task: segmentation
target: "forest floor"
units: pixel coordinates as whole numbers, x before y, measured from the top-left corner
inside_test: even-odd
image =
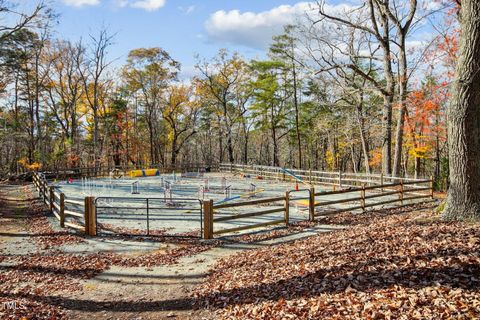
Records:
[[[480,229],[478,224],[442,222],[431,208],[414,207],[383,211],[362,215],[341,214],[327,219],[320,224],[307,223],[273,231],[206,242],[193,239],[156,238],[142,241],[126,238],[87,238],[58,228],[29,185],[5,185],[0,186],[0,319],[59,319],[171,319],[264,318],[411,318],[480,318]]]

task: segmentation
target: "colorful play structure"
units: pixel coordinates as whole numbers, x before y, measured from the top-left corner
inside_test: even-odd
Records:
[[[134,177],[141,177],[154,176],[158,176],[160,175],[160,171],[157,169],[143,169],[139,170],[132,170],[127,173],[129,177],[133,178]]]

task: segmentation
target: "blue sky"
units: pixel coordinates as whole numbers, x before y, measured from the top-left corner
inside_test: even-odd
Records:
[[[55,11],[60,14],[59,23],[56,29],[56,37],[74,40],[96,33],[104,24],[111,33],[116,33],[115,44],[110,51],[111,58],[118,58],[117,64],[123,63],[130,49],[142,47],[161,47],[167,50],[173,58],[181,62],[186,76],[191,73],[195,62],[194,56],[196,53],[206,58],[213,56],[219,48],[226,47],[232,51],[237,51],[248,58],[260,57],[264,55],[265,50],[272,35],[281,31],[281,26],[293,19],[295,13],[303,8],[299,1],[283,0],[203,0],[199,1],[189,0],[54,0]]]

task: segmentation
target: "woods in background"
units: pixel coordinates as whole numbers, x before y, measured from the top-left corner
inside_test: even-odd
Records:
[[[372,0],[359,7],[346,7],[336,12],[323,3],[311,4],[311,9],[293,25],[285,26],[284,34],[273,37],[267,59],[248,61],[237,53],[221,50],[212,58],[197,57],[196,76],[191,79],[179,79],[181,64],[161,47],[132,49],[123,67],[116,65],[109,52],[115,37],[104,29],[79,42],[56,39],[51,34],[51,24],[57,17],[42,3],[29,14],[23,14],[15,25],[0,26],[1,103],[0,108],[0,175],[22,171],[26,167],[57,168],[87,166],[180,166],[191,163],[215,164],[221,162],[270,165],[333,171],[374,172],[397,176],[434,176],[440,189],[445,186],[448,174],[448,157],[446,125],[446,110],[455,62],[459,33],[454,10],[456,5],[447,3],[441,10],[422,7],[416,1]],[[420,28],[427,18],[440,22],[431,40],[412,46],[412,30]],[[10,2],[0,1],[2,18],[16,14]]]

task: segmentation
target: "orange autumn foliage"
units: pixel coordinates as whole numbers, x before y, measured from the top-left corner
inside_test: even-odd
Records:
[[[434,149],[437,138],[441,141],[446,141],[446,128],[445,117],[443,108],[448,98],[448,93],[444,84],[435,84],[434,81],[430,81],[423,85],[421,89],[411,92],[407,99],[407,112],[405,118],[406,129],[405,132],[405,145],[410,155],[416,158],[426,158],[430,157],[430,151]]]

